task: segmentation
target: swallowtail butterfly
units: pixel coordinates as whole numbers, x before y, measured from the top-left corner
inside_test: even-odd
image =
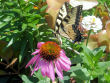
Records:
[[[78,5],[80,6],[70,8],[69,5],[69,3],[67,2],[65,2],[60,9],[58,15],[56,19],[55,30],[57,36],[61,35],[62,36],[67,38],[68,39],[74,41],[72,42],[77,42],[81,41],[82,37],[82,35],[79,30],[78,28],[80,20],[80,18],[82,10],[82,5]]]

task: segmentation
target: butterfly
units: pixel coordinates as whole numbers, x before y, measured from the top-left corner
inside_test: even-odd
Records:
[[[55,30],[57,36],[58,38],[60,34],[61,36],[65,37],[71,41],[76,42],[77,42],[81,41],[82,37],[82,35],[79,29],[78,28],[80,20],[80,18],[82,10],[82,5],[78,5],[80,6],[70,8],[69,5],[69,3],[67,2],[65,2],[60,9],[56,19]]]

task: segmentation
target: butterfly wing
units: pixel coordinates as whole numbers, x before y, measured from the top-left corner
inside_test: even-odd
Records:
[[[58,15],[56,19],[55,31],[58,31],[59,28],[63,19],[67,16],[69,7],[68,8],[68,3],[64,3],[60,9]]]
[[[80,21],[80,17],[82,10],[82,6],[81,5],[73,8],[71,9],[70,10],[68,6],[69,4],[67,2],[61,7],[65,8],[67,9],[63,9],[67,11],[62,12],[61,13],[62,10],[62,8],[60,9],[56,22],[56,27],[55,28],[57,33],[64,37],[65,37],[70,40],[73,40],[74,42],[82,40],[81,39],[81,34],[78,28],[79,23]],[[60,12],[62,16],[62,18],[60,15]],[[61,18],[59,19],[60,16]],[[64,6],[66,7],[63,7]]]
[[[75,41],[73,42],[79,41],[77,42],[81,41],[82,37],[80,36],[82,35],[79,30],[78,28],[80,20],[80,18],[82,10],[82,5],[75,7],[71,9],[71,10],[68,14],[64,19],[61,24],[61,27],[64,31],[70,38],[68,39]],[[61,33],[60,35],[62,35]]]

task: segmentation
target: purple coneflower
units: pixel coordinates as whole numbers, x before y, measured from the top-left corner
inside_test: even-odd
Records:
[[[31,75],[33,75],[33,73],[39,69],[41,69],[41,73],[43,76],[44,77],[46,76],[52,79],[53,82],[55,79],[55,70],[59,78],[63,79],[63,72],[62,72],[63,70],[67,71],[71,69],[70,68],[71,63],[69,59],[65,54],[64,50],[61,49],[59,45],[54,42],[50,41],[47,42],[39,42],[37,45],[38,50],[37,48],[36,51],[31,54],[34,55],[35,55],[28,63],[26,66],[26,68],[31,65],[33,66],[34,65],[33,71],[32,71]]]

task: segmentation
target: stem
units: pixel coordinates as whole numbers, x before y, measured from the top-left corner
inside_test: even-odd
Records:
[[[89,30],[87,39],[86,46],[88,45],[88,41],[92,30]]]
[[[11,66],[9,67],[13,72],[17,73],[17,71],[13,68]],[[7,66],[8,65],[2,62],[0,62],[1,65]]]
[[[70,47],[68,47],[66,48],[72,51],[78,55],[80,55],[80,53],[76,50],[74,50]]]

